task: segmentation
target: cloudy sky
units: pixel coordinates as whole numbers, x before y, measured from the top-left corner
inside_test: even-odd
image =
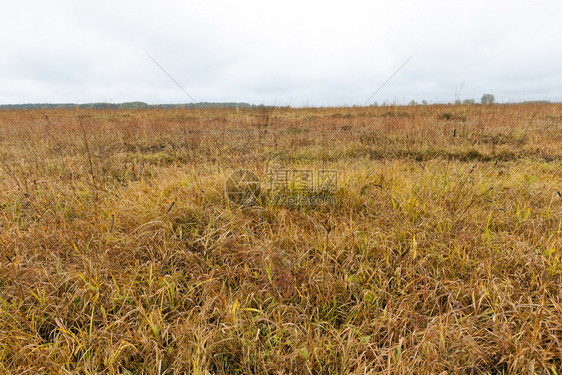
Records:
[[[410,56],[415,55],[371,101],[407,103],[411,100],[434,102],[453,102],[455,98],[480,100],[483,93],[492,93],[499,101],[545,100],[562,101],[562,0],[430,0],[370,0],[293,0],[277,1],[255,0],[182,0],[102,0],[89,2],[78,0],[0,0],[0,103],[67,103],[144,101],[150,103],[183,103],[191,101],[150,58],[149,54],[198,102],[238,101],[258,104],[304,106],[362,105]]]

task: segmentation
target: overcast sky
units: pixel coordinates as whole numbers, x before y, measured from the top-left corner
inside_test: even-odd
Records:
[[[411,55],[416,54],[371,101],[407,103],[411,100],[434,102],[453,102],[455,98],[480,100],[483,93],[493,93],[498,101],[549,100],[562,102],[562,0],[463,0],[324,1],[208,0],[192,1],[102,0],[98,1],[62,0],[0,0],[0,103],[67,103],[143,101],[149,103],[184,103],[190,100],[147,55],[152,56],[198,102],[236,101],[257,104],[303,106],[362,105]]]

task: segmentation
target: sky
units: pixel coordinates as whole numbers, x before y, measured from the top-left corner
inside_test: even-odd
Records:
[[[169,78],[168,74],[198,102],[233,102],[285,106],[344,106],[391,103],[408,104],[411,100],[444,103],[468,99],[479,101],[483,94],[490,93],[500,102],[535,100],[562,101],[562,1],[558,0],[441,0],[345,1],[287,0],[283,1],[249,0],[230,1],[224,0],[185,1],[175,0],[100,0],[95,2],[79,0],[0,0],[0,104],[120,102],[141,101],[151,104],[187,103],[192,100]],[[411,60],[366,104],[367,99],[412,56]],[[167,74],[151,58],[157,61]]]

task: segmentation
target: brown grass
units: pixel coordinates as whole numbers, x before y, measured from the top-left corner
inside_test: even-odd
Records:
[[[434,373],[453,374],[562,373],[562,105],[440,106],[296,109],[85,111],[64,110],[0,112],[0,369],[2,373],[213,374],[297,374]],[[237,168],[248,168],[263,178],[271,168],[337,169],[340,173],[335,206],[278,206],[267,200],[250,208],[230,204],[222,189],[229,174]]]

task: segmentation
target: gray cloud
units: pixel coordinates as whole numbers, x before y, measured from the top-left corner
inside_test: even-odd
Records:
[[[291,0],[275,3],[252,0],[237,2],[210,0],[206,2],[103,0],[94,4],[67,0],[0,3],[0,31],[4,37],[0,41],[0,103],[121,101],[140,100],[151,103],[188,102],[187,98],[145,54],[150,54],[199,101],[246,101],[258,104],[325,105],[360,105],[415,51],[415,57],[372,101],[407,102],[411,100],[452,101],[462,83],[461,98],[479,98],[484,92],[492,92],[499,100],[562,99],[562,52],[558,47],[562,27],[559,21],[562,5],[559,1],[453,1],[437,0],[428,4],[409,0],[391,2],[350,0],[346,2]]]

